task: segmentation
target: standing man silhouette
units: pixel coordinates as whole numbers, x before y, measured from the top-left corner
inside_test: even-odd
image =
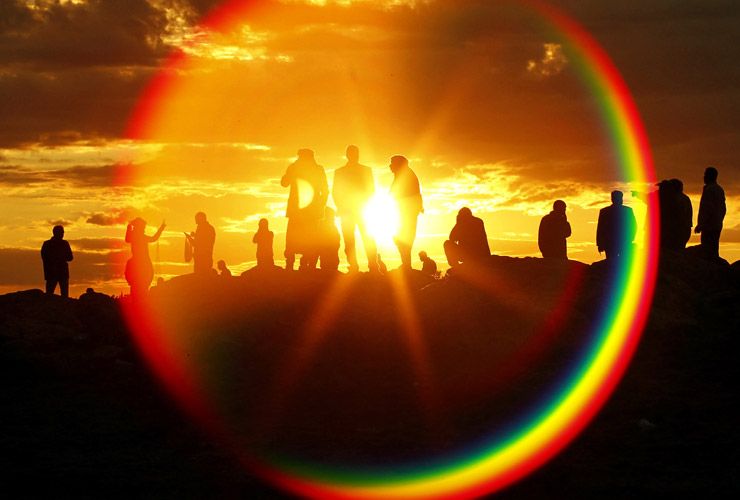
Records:
[[[694,231],[701,234],[701,247],[707,257],[714,258],[719,258],[719,244],[720,236],[723,226],[723,221],[726,214],[726,203],[724,190],[717,182],[718,172],[716,168],[710,166],[705,170],[704,177],[704,185],[699,208],[697,224]]]
[[[335,170],[332,192],[332,196],[340,218],[345,250],[350,272],[357,272],[359,268],[356,255],[355,234],[355,227],[359,229],[368,260],[368,266],[370,273],[378,270],[376,247],[375,242],[367,230],[362,213],[368,202],[375,193],[375,187],[372,169],[359,163],[359,150],[357,146],[351,145],[346,148],[347,164]]]
[[[328,196],[328,186],[324,168],[315,162],[314,153],[311,149],[299,149],[297,160],[289,166],[281,179],[281,186],[290,188],[286,216],[288,220],[285,249],[286,269],[293,270],[296,254],[301,254],[301,269],[315,268],[318,257],[318,238],[319,222],[324,218],[324,210]]]
[[[606,253],[606,259],[611,260],[623,256],[631,245],[636,234],[636,220],[632,209],[623,205],[623,192],[615,190],[611,194],[612,205],[601,209],[599,214],[596,239],[598,251]]]
[[[60,225],[53,226],[53,237],[42,244],[41,255],[43,264],[44,276],[46,283],[46,294],[53,295],[57,284],[59,284],[61,297],[69,297],[69,275],[68,262],[73,261],[73,255],[68,241],[64,240],[64,228]]]
[[[395,199],[399,210],[399,225],[398,232],[394,239],[402,261],[402,268],[411,270],[411,252],[416,235],[418,215],[424,211],[418,176],[409,168],[407,157],[396,155],[391,158],[389,168],[395,176],[390,189],[392,195]]]
[[[207,220],[207,215],[203,212],[199,212],[195,214],[196,231],[190,233],[185,235],[193,248],[194,274],[211,274],[213,270],[213,250],[215,242],[215,229]]]
[[[544,216],[541,220],[538,233],[538,245],[544,259],[554,259],[567,260],[567,244],[566,239],[571,236],[571,227],[567,219],[566,212],[566,203],[561,200],[556,200],[553,204],[553,209],[549,214]]]

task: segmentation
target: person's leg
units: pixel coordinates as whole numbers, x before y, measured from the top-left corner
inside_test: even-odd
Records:
[[[701,245],[704,252],[707,257],[712,259],[719,258],[719,242],[721,230],[708,230],[704,229],[701,234]]]
[[[341,219],[341,225],[345,248],[345,252],[349,266],[349,271],[354,272],[358,270],[358,264],[356,256],[356,249],[355,232],[356,220],[350,215],[344,215]]]
[[[60,292],[62,297],[67,298],[69,297],[69,282],[68,278],[66,279],[61,279],[59,280]]]
[[[370,272],[374,272],[378,271],[377,256],[377,250],[375,240],[369,232],[362,218],[360,218],[357,223],[362,239],[368,261],[368,268]]]
[[[458,245],[454,242],[450,240],[446,240],[443,245],[443,247],[448,264],[450,267],[454,267],[461,263],[460,254]]]
[[[53,295],[57,284],[57,280],[55,279],[50,279],[46,281],[46,294],[49,295]]]
[[[284,255],[286,263],[285,268],[287,270],[293,270],[295,262],[296,255],[294,237],[295,228],[295,224],[289,217],[286,230],[285,248]]]

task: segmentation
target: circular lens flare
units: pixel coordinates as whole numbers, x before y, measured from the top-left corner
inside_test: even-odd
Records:
[[[500,433],[471,447],[460,446],[466,451],[414,466],[402,466],[394,473],[366,468],[347,469],[239,450],[248,466],[275,484],[294,493],[319,498],[389,498],[474,497],[496,491],[527,475],[561,450],[584,428],[610,395],[625,370],[639,340],[652,299],[657,263],[658,218],[655,200],[648,200],[644,240],[624,257],[610,277],[610,291],[595,314],[590,340],[554,391],[541,399],[536,408],[517,420],[502,438]],[[654,183],[654,173],[647,138],[634,103],[620,74],[595,40],[576,22],[542,1],[514,2],[542,25],[543,31],[557,41],[595,101],[623,181],[647,185]],[[210,335],[210,322],[195,328],[165,317],[145,299],[129,302],[124,312],[140,348],[168,388],[186,408],[226,441],[233,440],[222,417],[215,408],[218,395],[208,394],[207,384],[198,377],[193,366],[202,360],[194,359],[184,344],[182,331],[188,330],[196,339],[185,339],[195,345]],[[207,70],[186,77],[182,71],[201,56],[192,46],[171,59],[144,94],[131,122],[130,133],[132,139],[173,143],[190,134],[212,140],[211,131],[200,122],[183,120],[171,111],[183,102],[190,104],[187,93],[208,88],[217,93],[241,92],[237,85],[210,79]],[[250,17],[263,2],[231,1],[218,8],[203,24],[213,33],[232,32],[236,26],[248,26]],[[391,239],[398,226],[398,214],[388,194],[379,192],[364,213],[369,229],[380,241]],[[343,292],[340,283],[330,292],[334,300],[324,301],[305,333],[306,345],[314,349],[322,343],[320,326],[334,315]],[[420,367],[424,365],[423,347],[411,305],[413,300],[402,282],[396,290],[399,307],[405,311],[409,345],[422,354],[417,355]],[[203,122],[222,125],[229,131],[229,122],[216,119],[226,106],[222,106]],[[284,389],[301,379],[297,368],[292,379],[285,377]],[[226,304],[214,303],[209,311],[215,318]],[[240,28],[255,41],[264,35]],[[301,207],[309,204],[312,194],[301,197]],[[240,58],[258,58],[260,54],[243,53]],[[302,351],[294,357],[302,361],[306,353]],[[258,141],[243,148],[261,147]],[[203,110],[193,109],[193,117]],[[192,87],[188,78],[198,81]]]

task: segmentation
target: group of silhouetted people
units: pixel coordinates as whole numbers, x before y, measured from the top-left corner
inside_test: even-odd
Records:
[[[288,219],[285,248],[286,269],[292,270],[299,254],[301,269],[338,270],[341,236],[335,224],[336,212],[327,204],[329,189],[324,168],[317,163],[311,150],[301,149],[295,162],[290,165],[281,179],[281,185],[290,188],[286,213]],[[332,196],[340,218],[345,250],[350,272],[359,271],[354,232],[359,231],[368,259],[368,271],[386,273],[386,267],[366,226],[363,211],[376,191],[372,169],[359,163],[359,149],[350,145],[346,151],[347,163],[335,171]],[[394,239],[400,255],[403,269],[411,269],[411,251],[416,235],[418,217],[424,210],[419,180],[404,156],[396,155],[391,158],[389,167],[394,176],[390,189],[399,210],[399,227]],[[660,245],[662,250],[683,251],[690,238],[693,219],[692,205],[679,178],[658,183],[657,199],[660,215]],[[610,205],[599,211],[595,243],[599,252],[604,252],[607,260],[618,259],[628,253],[636,236],[637,224],[632,209],[624,205],[622,191],[612,191]],[[442,248],[451,269],[463,263],[471,265],[484,262],[491,254],[484,222],[466,206],[458,211],[456,222]],[[695,232],[701,234],[701,250],[708,259],[719,259],[719,242],[726,210],[725,193],[717,181],[717,168],[709,167],[704,172],[704,184]],[[136,217],[127,225],[125,240],[131,247],[131,258],[126,262],[125,277],[130,286],[132,296],[140,296],[150,288],[154,273],[148,245],[157,241],[166,227],[164,221],[152,236],[146,234],[146,221]],[[58,225],[53,227],[53,237],[42,244],[41,253],[47,294],[53,294],[58,284],[62,296],[67,297],[69,289],[69,262],[73,260],[72,248],[64,238],[64,227]],[[564,201],[556,200],[551,211],[541,219],[538,232],[538,246],[544,259],[567,260],[567,239],[572,235]],[[195,275],[217,274],[213,267],[213,252],[216,234],[205,213],[199,211],[195,216],[196,230],[185,234],[185,261],[193,261]],[[267,219],[262,218],[252,241],[256,244],[257,269],[275,269],[273,246],[274,236]],[[422,264],[421,273],[438,277],[437,263],[423,251],[418,254]],[[221,259],[217,264],[218,275],[230,278],[231,272]]]

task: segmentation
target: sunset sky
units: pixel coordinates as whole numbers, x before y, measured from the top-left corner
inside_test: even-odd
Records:
[[[558,197],[566,201],[573,234],[568,242],[570,258],[589,263],[600,258],[594,243],[598,209],[608,204],[610,190],[621,189],[640,220],[645,205],[632,191],[645,192],[650,186],[627,185],[618,170],[592,94],[574,69],[571,55],[531,12],[515,2],[431,0],[264,1],[228,22],[224,33],[199,27],[199,20],[220,3],[216,0],[3,0],[0,4],[0,222],[0,293],[44,285],[39,250],[54,224],[63,224],[76,256],[71,266],[73,296],[90,286],[112,293],[127,291],[120,264],[129,256],[123,240],[126,221],[138,215],[148,220],[150,235],[163,219],[169,225],[159,244],[150,248],[157,276],[170,277],[193,269],[183,262],[183,231],[194,230],[193,214],[204,210],[217,231],[214,259],[224,259],[236,274],[255,263],[255,246],[250,243],[260,217],[267,217],[275,234],[275,256],[282,263],[287,192],[278,182],[299,148],[312,148],[331,181],[333,170],[343,165],[346,145],[357,144],[363,163],[373,168],[378,191],[387,191],[392,179],[388,166],[390,156],[404,153],[421,181],[425,207],[414,252],[425,250],[442,265],[442,246],[459,208],[466,205],[484,220],[493,253],[514,256],[537,255],[537,224]],[[584,26],[607,51],[631,90],[647,130],[658,178],[681,178],[693,202],[696,219],[704,167],[717,166],[729,205],[719,253],[731,263],[740,257],[740,64],[736,63],[740,4],[727,0],[593,2],[589,0],[562,0],[552,3]],[[389,240],[380,238],[381,255],[391,268],[398,265],[397,253]],[[145,94],[156,74],[166,75],[166,83]],[[182,54],[175,65],[167,63],[172,54]]]

